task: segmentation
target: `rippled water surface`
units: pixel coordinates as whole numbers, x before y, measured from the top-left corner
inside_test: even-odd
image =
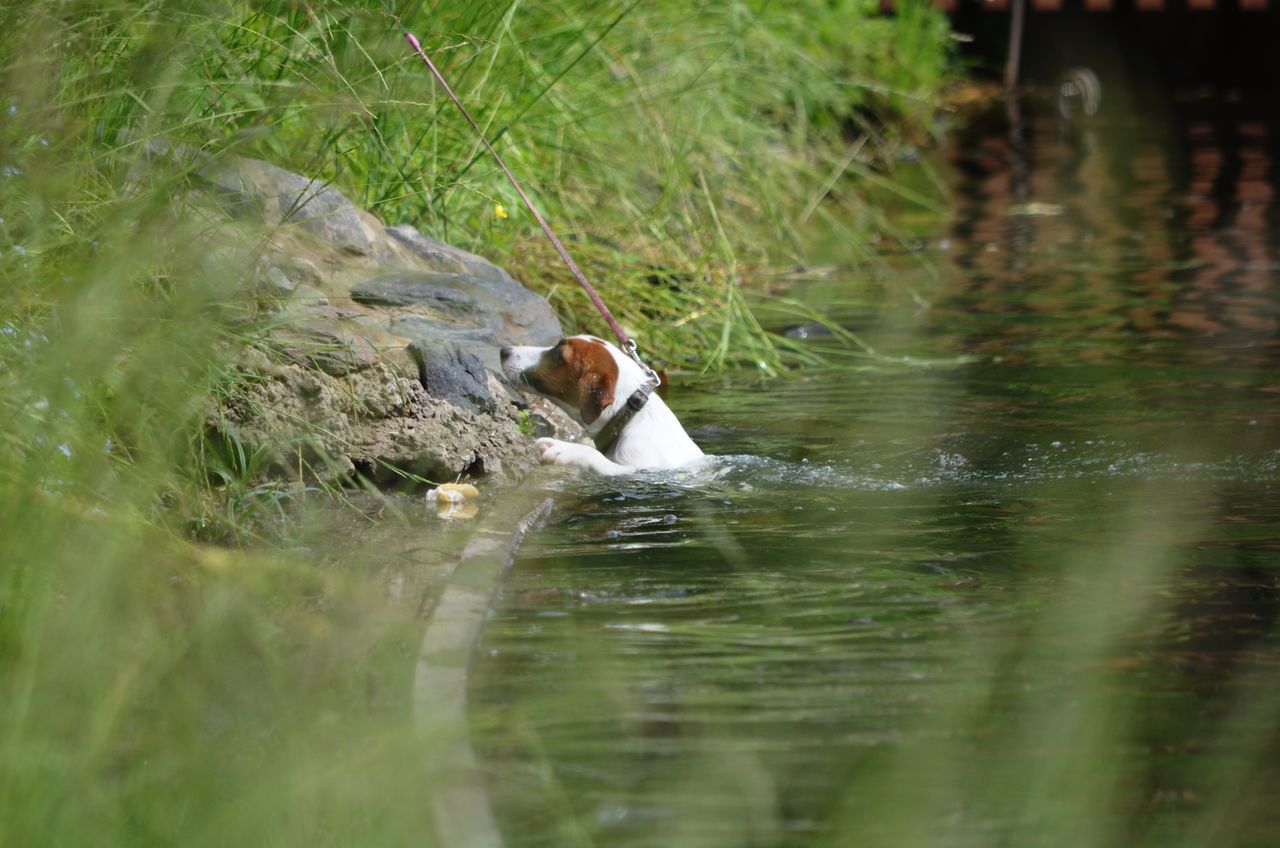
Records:
[[[1263,108],[1187,100],[1163,116],[1065,124],[1032,103],[1013,128],[1002,114],[961,134],[944,162],[958,208],[953,219],[888,260],[891,271],[871,282],[839,276],[802,283],[795,294],[858,330],[883,357],[773,380],[746,373],[678,385],[669,399],[697,440],[717,458],[686,472],[624,480],[563,480],[552,523],[525,547],[489,623],[472,685],[473,735],[511,845],[1090,844],[1275,844],[1280,838],[1280,667],[1276,631],[1280,597],[1280,209],[1275,200],[1280,123]]]

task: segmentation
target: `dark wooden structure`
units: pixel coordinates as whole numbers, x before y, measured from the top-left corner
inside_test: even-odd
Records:
[[[1056,85],[1067,71],[1081,67],[1090,69],[1112,91],[1117,84],[1148,97],[1210,88],[1225,95],[1278,96],[1280,83],[1280,0],[927,0],[947,14],[955,31],[966,36],[961,50],[980,72],[1003,74],[1006,84]],[[888,14],[901,0],[879,0]]]
[[[1090,12],[1109,12],[1127,9],[1142,12],[1160,12],[1180,9],[1199,12],[1211,12],[1234,8],[1244,12],[1266,12],[1271,6],[1268,0],[1070,0],[1070,4]],[[1069,0],[1029,0],[1029,10],[1033,12],[1056,12],[1063,11]],[[1008,11],[1013,0],[981,0],[975,3],[963,3],[985,11],[1001,12]],[[944,11],[950,13],[958,11],[962,5],[961,0],[934,0],[934,5]],[[885,12],[892,11],[894,4],[893,0],[882,0],[881,7]]]

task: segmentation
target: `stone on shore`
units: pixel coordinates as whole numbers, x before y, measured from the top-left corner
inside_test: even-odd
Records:
[[[533,434],[580,438],[581,429],[553,405],[513,388],[498,372],[498,348],[503,345],[549,345],[562,335],[551,305],[485,258],[430,238],[407,224],[387,228],[330,186],[256,159],[224,158],[198,162],[195,183],[228,218],[228,232],[243,234],[245,227],[262,227],[263,257],[246,263],[254,278],[259,307],[271,319],[261,341],[245,354],[235,392],[209,415],[210,427],[232,431],[248,449],[267,451],[271,472],[296,479],[300,462],[304,473],[319,479],[344,480],[358,474],[381,484],[401,484],[410,476],[437,482],[478,474],[520,475],[534,464]],[[188,149],[156,147],[152,158],[199,157]]]
[[[425,342],[413,341],[409,347],[420,366],[420,382],[430,395],[447,401],[460,408],[482,413],[494,413],[497,409],[497,403],[489,389],[487,368],[477,357],[446,341]]]
[[[371,217],[356,207],[338,191],[322,182],[293,173],[260,160],[237,158],[228,160],[218,160],[197,170],[198,176],[208,184],[210,193],[236,218],[259,218],[269,226],[294,223],[343,252],[359,255],[373,254],[376,238],[376,222],[366,221]]]

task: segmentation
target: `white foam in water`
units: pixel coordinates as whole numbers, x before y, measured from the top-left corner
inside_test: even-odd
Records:
[[[1138,450],[1133,445],[1092,439],[1074,444],[1056,439],[1045,447],[1032,443],[1002,454],[993,461],[981,461],[955,449],[929,448],[867,463],[790,461],[752,455],[709,456],[694,465],[673,471],[645,472],[627,477],[623,498],[645,499],[660,493],[675,494],[682,490],[766,493],[771,490],[826,489],[893,492],[959,485],[1019,484],[1078,479],[1120,480],[1146,478],[1170,480],[1264,482],[1280,479],[1280,450],[1254,455],[1235,454],[1212,462],[1187,462],[1172,454]],[[557,488],[579,489],[581,483],[565,480]]]

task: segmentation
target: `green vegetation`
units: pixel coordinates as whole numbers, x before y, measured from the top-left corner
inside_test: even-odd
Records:
[[[4,844],[401,844],[423,832],[422,787],[430,784],[430,728],[411,724],[403,706],[416,628],[417,604],[388,605],[355,561],[335,571],[258,554],[212,552],[182,540],[240,538],[309,494],[303,485],[261,484],[258,455],[204,433],[210,398],[235,389],[230,363],[257,332],[243,294],[250,262],[226,251],[213,223],[187,198],[183,173],[146,167],[154,145],[176,141],[211,155],[250,154],[328,180],[390,222],[403,222],[510,264],[577,320],[594,327],[502,181],[403,44],[396,15],[377,3],[32,2],[0,8],[0,630],[0,840]],[[879,224],[845,173],[893,187],[881,170],[900,132],[922,133],[946,67],[944,21],[912,5],[896,21],[879,17],[868,3],[532,3],[483,1],[397,6],[401,23],[418,33],[625,319],[660,356],[691,349],[705,362],[781,361],[742,303],[741,270],[804,254],[803,221],[817,218],[857,239]]]
[[[630,326],[661,355],[691,352],[700,359],[777,362],[776,352],[737,302],[741,270],[805,257],[804,224],[815,219],[856,245],[885,224],[863,193],[875,189],[929,202],[885,172],[901,134],[925,132],[945,70],[946,23],[922,4],[907,4],[896,19],[880,17],[867,2],[757,2],[725,4],[461,3],[396,15],[372,5],[215,4],[195,14],[177,3],[37,4],[8,11],[10,78],[18,111],[7,129],[23,162],[64,172],[46,213],[66,216],[67,236],[82,238],[121,197],[132,164],[152,138],[179,141],[206,152],[245,152],[329,181],[390,222],[409,221],[442,238],[512,263],[529,284],[550,292],[567,318],[595,327],[512,190],[402,41],[403,29],[415,29],[544,210],[568,237]],[[672,319],[682,319],[679,346],[670,334]],[[13,184],[9,188],[43,195],[35,186]],[[50,142],[51,150],[25,150],[38,141]],[[27,245],[46,254],[56,245]]]
[[[261,332],[244,296],[251,258],[225,251],[223,234],[185,192],[184,174],[145,167],[149,149],[170,140],[216,155],[245,153],[327,178],[358,202],[514,267],[584,328],[601,329],[493,167],[404,46],[387,5],[37,1],[0,8],[0,714],[0,845],[430,845],[432,793],[450,784],[438,728],[414,719],[410,706],[430,553],[445,557],[462,534],[386,519],[367,556],[343,543],[365,519],[296,482],[261,480],[262,453],[204,427],[212,399],[238,390],[231,362]],[[835,663],[832,678],[810,675],[815,701],[867,702],[889,732],[864,736],[869,757],[850,764],[818,844],[1274,845],[1275,837],[1274,525],[1274,445],[1259,438],[1271,468],[1246,487],[1211,474],[1185,488],[1076,479],[990,498],[973,486],[894,493],[848,485],[820,495],[840,511],[794,509],[814,486],[754,488],[754,514],[726,513],[723,527],[694,514],[719,560],[695,574],[694,544],[673,542],[645,579],[705,580],[704,591],[633,606],[626,592],[574,595],[599,619],[610,602],[646,614],[670,604],[665,631],[587,629],[564,644],[573,674],[503,714],[542,713],[553,731],[582,713],[608,724],[629,704],[625,677],[647,660],[631,651],[625,667],[595,661],[618,634],[692,644],[643,696],[696,725],[706,704],[734,714],[677,737],[661,708],[606,728],[614,737],[641,728],[689,759],[640,749],[629,777],[672,777],[658,788],[702,818],[640,823],[668,844],[690,844],[682,825],[712,824],[710,845],[807,837],[768,831],[770,790],[748,746],[777,715],[746,709],[736,695],[811,663]],[[894,238],[886,207],[938,208],[928,175],[894,170],[906,140],[928,135],[931,100],[946,74],[944,21],[918,4],[891,20],[848,0],[708,3],[474,2],[400,7],[625,320],[657,356],[694,353],[692,366],[797,362],[802,354],[759,324],[823,318],[781,298],[753,311],[751,279],[809,253],[809,225],[856,253],[871,232]],[[1076,369],[1041,414],[1077,437],[1101,420],[1109,442],[1129,439],[1143,414],[1183,426],[1188,410],[1222,407],[1240,419],[1240,376],[1215,367],[1138,375],[1087,415],[1063,413],[1096,387]],[[845,385],[838,448],[856,457],[875,439],[891,462],[912,430],[952,433],[962,383],[920,371],[940,403],[878,418],[857,407],[868,388]],[[551,768],[501,775],[560,805],[527,823],[533,837],[563,825],[566,844],[587,844],[615,822],[558,789]],[[1211,567],[1195,578],[1223,590],[1197,611],[1170,576],[1207,550],[1210,562],[1248,566],[1228,581]],[[979,397],[978,421],[1013,421],[984,442],[995,453],[1029,439],[1025,419]],[[550,765],[554,738],[510,719],[498,727]],[[245,540],[264,528],[304,547],[236,550],[201,543]],[[822,572],[788,617],[782,608],[797,562]],[[1161,406],[1151,386],[1169,381],[1205,397]],[[779,456],[831,437],[805,419]],[[863,606],[879,617],[887,645],[851,631]],[[798,380],[778,400],[790,418],[816,395]],[[853,551],[882,565],[849,574],[822,561]],[[830,359],[863,352],[858,337],[833,327]],[[1169,782],[1147,787],[1135,762],[1169,766]],[[904,697],[877,699],[875,676],[899,680]],[[762,406],[744,391],[737,421],[749,428]],[[644,501],[641,530],[677,506]],[[1254,634],[1237,647],[1219,645],[1216,628]],[[839,674],[871,675],[871,685],[842,691]],[[569,777],[590,791],[601,772],[582,769]],[[762,568],[741,552],[788,564]],[[843,657],[829,637],[851,635]],[[729,804],[703,803],[720,786]]]
[[[650,356],[702,367],[744,362],[772,368],[801,354],[760,327],[741,285],[748,272],[804,256],[806,221],[857,246],[884,222],[861,188],[923,199],[887,174],[898,137],[923,133],[946,70],[946,23],[923,5],[909,3],[891,20],[863,1],[708,4],[690,9],[678,3],[450,3],[436,9],[348,5],[151,2],[15,4],[1,12],[6,100],[0,107],[0,270],[7,284],[0,305],[3,409],[16,480],[39,479],[18,466],[64,446],[79,470],[90,455],[111,480],[124,470],[171,477],[159,512],[151,500],[139,514],[193,517],[204,536],[235,534],[248,518],[277,512],[284,492],[254,484],[253,459],[229,443],[204,444],[198,422],[210,394],[231,391],[226,365],[253,334],[240,292],[250,264],[222,253],[209,220],[183,195],[184,175],[146,167],[156,145],[178,143],[208,155],[249,154],[328,180],[389,222],[404,222],[507,263],[530,285],[549,294],[573,330],[603,328],[495,167],[403,42],[402,31],[415,30]],[[210,496],[210,481],[238,497]]]
[[[0,119],[0,268],[7,285],[0,308],[5,395],[15,422],[8,435],[15,447],[35,448],[34,433],[82,458],[90,451],[109,469],[136,463],[139,445],[161,469],[184,464],[192,481],[242,485],[242,497],[228,507],[178,484],[167,501],[215,537],[263,508],[274,511],[281,492],[254,489],[232,445],[204,445],[191,433],[210,392],[229,391],[225,366],[252,331],[239,293],[249,264],[220,253],[210,223],[183,195],[184,175],[145,167],[156,144],[179,143],[208,155],[249,154],[326,179],[389,222],[411,221],[425,231],[503,261],[531,286],[547,293],[573,330],[604,328],[451,104],[441,95],[400,36],[414,29],[649,355],[684,367],[747,363],[771,369],[805,354],[760,327],[742,279],[805,256],[807,224],[858,249],[868,234],[888,227],[866,190],[906,204],[930,201],[890,171],[900,137],[927,133],[933,98],[946,77],[946,21],[922,4],[906,3],[896,18],[883,17],[867,2],[735,3],[447,3],[436,9],[353,4],[17,3],[1,12],[6,99]]]

